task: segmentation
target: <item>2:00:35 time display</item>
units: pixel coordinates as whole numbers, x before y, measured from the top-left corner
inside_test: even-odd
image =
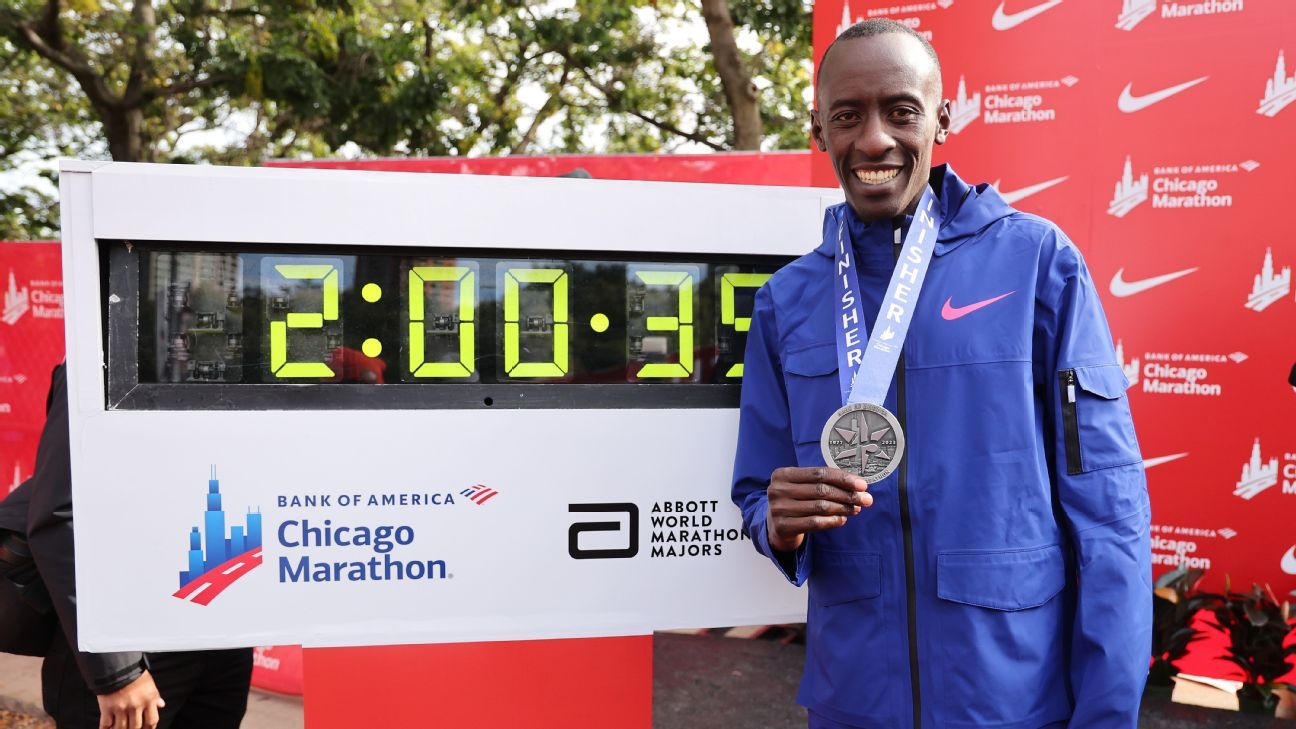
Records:
[[[437,251],[395,255],[363,253],[286,254],[247,250],[223,252],[147,249],[140,260],[140,381],[179,383],[628,383],[738,383],[743,373],[742,357],[755,292],[785,260],[768,257],[666,257],[650,260],[570,258],[551,252],[482,257]]]

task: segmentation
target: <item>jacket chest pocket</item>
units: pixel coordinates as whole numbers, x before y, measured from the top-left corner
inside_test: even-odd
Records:
[[[783,366],[793,439],[797,445],[798,458],[803,466],[823,464],[818,445],[826,420],[841,406],[841,399],[835,343],[829,342],[801,349],[784,355]]]
[[[1118,365],[1101,365],[1066,369],[1058,373],[1061,398],[1062,426],[1068,475],[1075,475],[1100,469],[1131,464],[1140,461],[1141,457],[1133,429],[1130,409],[1126,393],[1128,382]]]

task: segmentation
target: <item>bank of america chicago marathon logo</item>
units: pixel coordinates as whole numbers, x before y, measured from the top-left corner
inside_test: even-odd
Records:
[[[865,14],[856,14],[852,12],[850,1],[846,0],[843,4],[841,20],[834,33],[835,37],[855,23],[876,17],[887,17],[905,25],[924,37],[930,42],[933,37],[932,31],[921,28],[921,19],[917,17],[894,17],[908,14],[947,9],[954,5],[954,0],[935,0],[927,2],[908,2],[885,5],[867,9]]]
[[[1154,209],[1226,208],[1234,205],[1234,195],[1221,192],[1221,186],[1227,175],[1253,172],[1261,166],[1259,162],[1251,159],[1236,163],[1165,165],[1154,167],[1151,176],[1146,171],[1136,175],[1132,155],[1127,155],[1120,178],[1115,183],[1113,197],[1109,203],[1108,214],[1121,219],[1133,210],[1150,199]]]
[[[1131,388],[1137,387],[1141,392],[1157,394],[1218,397],[1224,394],[1222,385],[1210,381],[1219,368],[1240,364],[1250,357],[1239,350],[1229,354],[1181,352],[1144,352],[1140,355],[1134,354],[1127,360],[1123,340],[1116,340],[1116,355]]]
[[[232,584],[262,564],[262,516],[259,511],[247,511],[245,526],[229,525],[228,531],[215,466],[212,466],[206,497],[206,509],[203,513],[203,527],[193,526],[189,534],[188,569],[179,572],[180,587],[172,596],[191,603],[206,606]]]
[[[1051,94],[1059,89],[1070,88],[1079,83],[1079,77],[1068,75],[1058,79],[1052,79],[989,84],[970,94],[966,76],[960,75],[954,98],[950,100],[950,132],[956,134],[962,132],[979,119],[986,125],[1050,122],[1057,119],[1057,112]]]
[[[1170,0],[1122,0],[1119,14],[1115,25],[1119,30],[1130,31],[1150,16],[1158,12],[1162,19],[1175,19],[1242,12],[1245,8],[1245,0],[1209,0],[1194,2],[1177,2]]]
[[[1151,524],[1150,531],[1151,561],[1154,566],[1168,566],[1207,570],[1211,569],[1211,557],[1199,553],[1201,540],[1223,539],[1227,542],[1238,535],[1237,531],[1227,527],[1215,528],[1159,524]]]

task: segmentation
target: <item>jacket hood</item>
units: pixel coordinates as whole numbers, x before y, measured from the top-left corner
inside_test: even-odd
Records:
[[[963,181],[948,163],[933,168],[930,179],[940,185],[936,192],[942,213],[942,220],[934,253],[939,256],[950,252],[997,221],[1016,212],[991,185],[984,183],[972,186]],[[825,212],[823,240],[817,251],[829,257],[833,257],[836,237],[836,216],[839,211],[848,215],[854,214],[844,202],[828,207]],[[889,221],[866,224],[866,229],[885,229],[888,239],[892,233]],[[911,218],[906,215],[906,229]]]

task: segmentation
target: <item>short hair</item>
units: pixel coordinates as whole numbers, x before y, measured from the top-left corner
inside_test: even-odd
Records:
[[[843,41],[895,33],[907,35],[917,40],[934,63],[937,73],[937,79],[941,79],[941,65],[936,50],[925,37],[907,25],[888,18],[870,18],[847,27],[830,44],[820,59],[819,65],[815,70],[815,88],[817,89],[820,72],[834,46]]]

